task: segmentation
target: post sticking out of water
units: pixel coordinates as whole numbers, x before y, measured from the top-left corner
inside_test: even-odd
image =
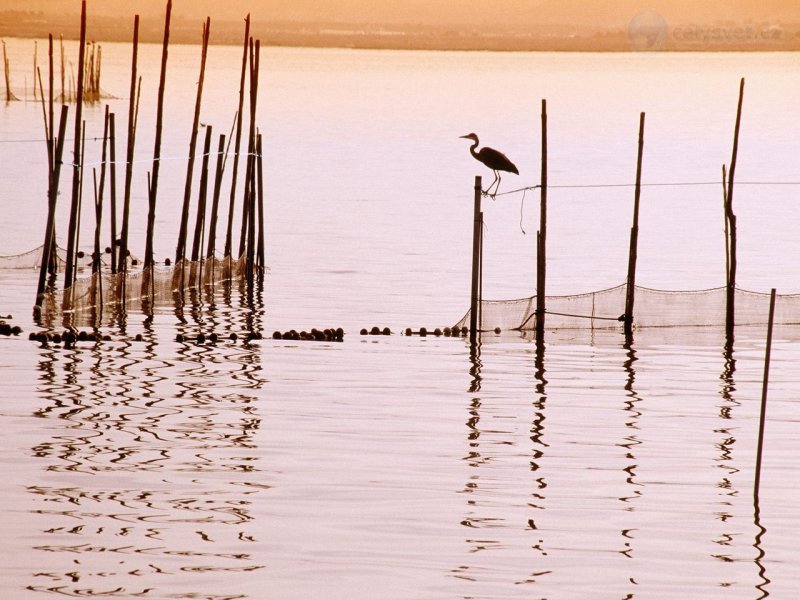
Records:
[[[480,299],[481,295],[480,284],[481,243],[482,225],[481,196],[482,198],[482,180],[481,176],[476,176],[474,186],[474,204],[473,237],[472,273],[471,290],[470,317],[470,342],[474,344],[477,340],[479,324]]]
[[[536,314],[536,335],[537,343],[543,343],[545,322],[546,272],[546,237],[547,215],[547,122],[546,99],[542,99],[541,108],[541,123],[542,127],[541,142],[541,178],[540,191],[541,195],[540,206],[540,227],[537,233],[537,288],[536,295],[537,299]]]
[[[239,99],[238,110],[236,116],[236,131],[234,149],[234,161],[233,165],[228,217],[224,251],[224,256],[231,258],[232,250],[232,232],[234,212],[236,187],[237,183],[240,148],[241,143],[245,78],[246,78],[250,24],[250,15],[248,14],[245,21],[244,47],[240,80]]]
[[[158,95],[156,127],[152,173],[149,189],[149,205],[146,236],[146,244],[144,260],[144,269],[153,268],[154,263],[153,250],[153,242],[156,202],[157,198],[158,178],[160,166],[160,160],[161,140],[163,124],[163,110],[166,70],[168,53],[172,0],[167,0],[163,41],[162,48],[161,68]]]
[[[189,147],[189,155],[185,185],[184,196],[175,259],[176,264],[185,257],[185,251],[189,213],[196,145],[198,131],[205,71],[210,29],[210,19],[208,16],[203,26],[201,53],[201,61],[193,123]],[[192,256],[194,257],[194,250]]]
[[[36,306],[40,308],[46,287],[47,273],[49,264],[56,261],[55,255],[54,226],[55,213],[58,194],[58,185],[60,174],[65,133],[68,111],[68,106],[62,104],[58,135],[55,148],[52,172],[50,180],[48,204],[48,211],[43,248],[43,254],[40,269],[37,293]]]
[[[137,79],[138,39],[139,25],[139,15],[136,14],[134,20],[133,47],[129,104],[126,149],[126,162],[121,229],[117,256],[119,257],[118,263],[119,271],[127,273],[127,256],[130,203],[133,163],[135,143],[136,123],[138,108]],[[111,241],[116,245],[116,240]]]
[[[257,266],[262,273],[265,266],[265,243],[264,220],[263,172],[262,135],[258,132],[256,145],[257,157],[257,197],[258,219],[258,237],[257,260]]]
[[[209,228],[206,258],[211,261],[214,257],[218,216],[218,210],[220,195],[223,172],[224,158],[224,151],[226,139],[226,135],[220,134],[215,171],[215,177],[211,211],[209,223]]]
[[[109,146],[110,168],[110,181],[109,185],[110,191],[110,216],[111,254],[110,258],[111,264],[111,274],[117,273],[117,248],[116,243],[117,235],[116,204],[116,153],[115,130],[115,115],[112,111],[109,116]]]
[[[638,251],[638,226],[642,168],[645,113],[640,113],[637,163],[634,202],[633,224],[631,229],[626,294],[626,302],[624,316],[624,330],[627,344],[631,342],[633,321],[633,314],[635,295],[636,266]]]
[[[79,198],[81,186],[81,163],[80,159],[81,145],[84,64],[85,58],[86,24],[86,0],[82,0],[80,32],[80,41],[78,67],[78,80],[74,135],[72,196],[68,229],[67,248],[67,263],[65,269],[64,287],[68,288],[72,285],[74,278],[74,257],[76,250],[76,231],[78,216]]]
[[[205,222],[206,207],[208,180],[208,167],[212,134],[212,128],[210,125],[206,127],[206,132],[204,142],[203,157],[201,169],[201,176],[195,227],[191,257],[192,262],[198,261],[201,257],[202,252],[201,243]]]
[[[760,415],[754,487],[754,495],[757,500],[759,494],[763,447],[765,424],[769,373],[774,316],[776,296],[776,289],[772,288],[771,292],[765,356]]]
[[[745,81],[742,77],[740,85],[731,161],[728,173],[728,183],[726,197],[726,213],[730,238],[729,249],[728,273],[726,295],[726,337],[733,338],[735,319],[735,310],[734,306],[735,296],[737,261],[737,255],[736,216],[733,212],[733,202],[734,180],[738,149],[739,134],[742,110],[744,86]]]

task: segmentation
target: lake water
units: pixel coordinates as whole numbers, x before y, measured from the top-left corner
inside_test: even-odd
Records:
[[[260,598],[788,598],[800,591],[797,550],[800,435],[796,398],[800,336],[785,327],[774,340],[760,503],[753,503],[753,479],[766,331],[742,330],[729,357],[719,329],[642,330],[629,350],[619,332],[548,332],[545,352],[517,332],[485,336],[477,353],[463,339],[357,335],[361,327],[436,327],[458,321],[469,303],[473,175],[489,176],[458,136],[474,131],[517,163],[521,176],[504,176],[501,191],[539,183],[540,99],[547,98],[550,178],[549,190],[548,294],[567,294],[608,288],[625,280],[633,189],[595,185],[633,182],[639,112],[646,111],[644,182],[705,184],[645,188],[642,195],[638,284],[670,290],[717,287],[725,281],[720,166],[729,162],[739,78],[746,78],[735,204],[739,225],[739,286],[756,291],[800,292],[798,185],[743,185],[800,181],[800,62],[795,54],[582,54],[440,53],[265,48],[262,59],[258,123],[264,135],[268,274],[255,306],[241,306],[238,296],[148,318],[133,313],[105,344],[44,348],[28,340],[36,278],[32,271],[0,271],[0,312],[25,330],[19,338],[0,338],[0,365],[6,381],[0,418],[7,437],[0,450],[3,561],[0,595],[7,598],[74,597],[209,599]],[[0,106],[0,203],[4,217],[0,256],[29,250],[43,241],[47,182],[41,108],[29,100]],[[155,253],[159,260],[174,254],[200,55],[198,46],[170,48]],[[534,294],[538,192],[486,199],[484,298],[515,298]],[[143,45],[139,59],[143,81],[134,182],[131,251],[143,255],[147,172],[151,165],[160,46]],[[240,48],[211,47],[201,121],[228,134],[237,104]],[[221,341],[214,345],[175,342],[176,334],[335,326],[346,330],[344,343]],[[103,85],[121,132],[126,120],[130,46],[103,44]],[[32,73],[33,41],[7,40],[13,85],[21,98]],[[101,136],[103,106],[86,107],[87,137]],[[69,173],[62,180],[57,223],[63,241],[69,192]],[[87,142],[86,165],[99,161],[99,142]]]

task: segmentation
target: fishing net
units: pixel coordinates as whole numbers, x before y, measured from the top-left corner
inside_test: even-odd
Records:
[[[223,258],[198,261],[182,261],[173,267],[153,267],[134,272],[111,274],[104,271],[79,280],[67,290],[58,289],[47,291],[42,300],[40,316],[43,323],[54,323],[62,318],[74,325],[95,325],[101,323],[104,317],[114,312],[139,312],[148,314],[162,308],[172,308],[195,301],[192,293],[213,292],[215,287],[244,279],[246,275],[247,257],[237,259]]]
[[[693,291],[665,291],[636,286],[633,319],[635,328],[670,327],[709,327],[725,325],[727,291],[725,287]],[[583,294],[560,296],[546,296],[546,329],[623,329],[622,315],[625,311],[626,283],[612,288]],[[512,300],[483,300],[480,305],[480,329],[487,332],[497,328],[504,330],[533,330],[536,326],[536,296]],[[735,294],[735,325],[741,326],[766,324],[768,320],[770,294],[736,289]],[[800,294],[776,296],[775,325],[800,325]],[[469,326],[470,310],[455,326],[460,327]]]
[[[0,270],[29,269],[38,269],[41,263],[43,252],[43,245],[34,249],[18,255],[0,256]],[[66,250],[57,246],[56,251],[58,269],[62,269],[66,263]]]

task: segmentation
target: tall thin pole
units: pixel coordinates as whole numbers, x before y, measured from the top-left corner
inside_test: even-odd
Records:
[[[206,208],[208,177],[208,168],[212,130],[212,126],[207,126],[204,143],[202,166],[201,167],[201,177],[197,211],[191,258],[192,263],[198,261],[201,257],[202,250],[201,243],[202,233],[204,229]],[[183,255],[179,258],[183,259]]]
[[[257,265],[262,271],[265,266],[265,243],[264,218],[263,172],[262,135],[258,132],[256,145],[257,157],[257,190],[258,222],[258,237],[257,260]]]
[[[101,263],[100,244],[100,224],[107,166],[107,150],[110,121],[110,110],[107,104],[105,110],[103,135],[101,157],[101,170],[99,186],[99,192],[96,177],[96,169],[93,170],[95,197],[95,209],[97,217],[96,224],[97,228],[95,235],[96,254],[93,258],[93,273],[98,271]]]
[[[228,217],[224,251],[224,256],[230,257],[232,252],[232,232],[239,161],[240,148],[241,144],[243,111],[245,78],[247,70],[247,65],[250,23],[250,15],[248,14],[245,21],[245,26],[244,45],[240,80],[239,101],[236,117],[236,131],[234,149],[234,161],[233,165]]]
[[[482,180],[481,176],[476,176],[474,183],[474,202],[473,235],[472,273],[471,288],[470,317],[470,341],[474,344],[477,340],[479,325],[480,300],[481,294],[480,286],[481,268],[481,255],[482,214],[481,207],[482,185]]]
[[[226,136],[221,133],[219,140],[215,173],[215,177],[211,212],[209,224],[207,251],[206,257],[210,260],[214,259],[218,214],[218,210],[223,172],[224,159],[223,159]]]
[[[727,204],[727,211],[730,239],[729,250],[730,254],[726,301],[726,335],[731,338],[734,332],[735,316],[735,307],[734,309],[737,262],[737,255],[736,217],[733,211],[734,179],[736,166],[743,99],[745,79],[741,78],[740,85],[731,161],[728,173]]]
[[[765,425],[770,362],[776,293],[774,287],[771,292],[766,346],[765,355],[760,415],[754,487],[754,495],[757,500],[759,494]]]
[[[542,99],[541,108],[541,169],[540,192],[541,196],[540,205],[540,226],[537,237],[537,296],[536,319],[536,333],[537,343],[542,343],[544,339],[545,315],[546,308],[545,304],[546,290],[546,238],[547,216],[547,122],[546,99]]]
[[[121,229],[119,242],[118,263],[120,271],[125,273],[127,269],[128,234],[133,161],[134,156],[137,110],[138,103],[137,82],[138,37],[139,27],[139,15],[137,14],[134,19],[133,47],[127,131],[126,161]],[[116,245],[116,240],[111,241]]]
[[[626,302],[624,316],[624,328],[626,339],[629,344],[632,334],[633,314],[635,295],[636,265],[638,252],[639,210],[641,187],[641,183],[645,114],[643,111],[640,115],[638,145],[634,203],[633,223],[631,228],[626,293]]]
[[[153,250],[153,242],[155,214],[157,199],[158,178],[160,166],[161,139],[162,135],[164,94],[169,41],[170,23],[172,0],[167,0],[163,41],[160,78],[158,94],[156,127],[152,173],[149,194],[149,205],[146,235],[146,243],[144,261],[144,269],[153,268],[154,263]]]
[[[67,262],[65,270],[64,288],[70,287],[74,279],[74,257],[76,250],[76,231],[78,215],[79,196],[81,187],[81,166],[80,162],[81,146],[83,91],[86,31],[86,0],[82,0],[78,70],[77,98],[74,131],[73,164],[72,197],[68,228],[67,251]]]
[[[51,254],[55,250],[54,233],[54,224],[55,212],[58,194],[58,185],[61,167],[61,163],[68,111],[68,106],[62,104],[58,135],[54,155],[52,174],[49,188],[48,211],[43,248],[43,253],[38,282],[36,307],[41,305],[46,286],[48,266],[51,262],[55,262],[55,258]]]
[[[116,241],[117,237],[116,200],[116,152],[115,129],[115,115],[112,111],[109,116],[109,145],[110,167],[110,195],[110,213],[111,257],[111,270],[112,274],[117,272],[117,251]]]
[[[185,257],[186,240],[190,205],[192,186],[192,182],[201,105],[210,29],[210,20],[208,16],[203,26],[200,72],[197,91],[192,131],[189,146],[189,155],[181,215],[175,259],[176,264]]]

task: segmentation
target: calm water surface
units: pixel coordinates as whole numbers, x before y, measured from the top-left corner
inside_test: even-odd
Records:
[[[516,333],[486,336],[478,352],[456,338],[359,337],[360,327],[446,326],[461,317],[468,303],[472,177],[481,171],[458,136],[473,131],[516,161],[522,175],[503,178],[503,190],[538,184],[540,99],[548,98],[551,184],[629,183],[634,177],[638,112],[646,110],[645,182],[712,182],[708,185],[646,188],[642,198],[639,283],[657,288],[693,289],[719,286],[725,273],[719,169],[728,161],[739,76],[747,78],[738,181],[800,181],[799,66],[796,54],[622,55],[381,52],[268,48],[264,51],[258,122],[265,136],[269,275],[255,306],[244,306],[237,292],[179,312],[161,311],[151,319],[132,313],[104,345],[42,348],[22,337],[0,339],[4,444],[0,450],[3,561],[0,595],[7,598],[78,597],[209,599],[260,598],[791,598],[800,590],[797,549],[800,520],[796,514],[800,335],[782,329],[774,346],[762,488],[757,507],[752,492],[765,334],[759,328],[740,332],[731,358],[718,330],[640,331],[631,350],[615,332],[551,332],[544,352]],[[625,278],[632,189],[555,187],[550,194],[549,292],[563,294],[610,287]],[[39,106],[29,101],[0,107],[0,205],[5,216],[0,255],[16,254],[42,243],[46,188],[44,144]],[[735,193],[740,229],[740,286],[757,291],[800,292],[797,186],[740,186]],[[160,259],[174,254],[200,49],[175,45],[171,50],[155,253]],[[510,298],[533,294],[538,195],[531,192],[486,202],[485,298]],[[150,166],[159,47],[143,46],[140,66],[144,80],[135,172],[131,250],[142,254],[146,173]],[[227,134],[236,108],[239,49],[211,48],[202,121]],[[343,344],[263,340],[199,345],[174,342],[177,334],[332,326],[348,331]],[[0,312],[30,332],[35,273],[0,272]],[[106,44],[102,82],[121,123],[126,120],[130,47]],[[9,40],[12,80],[21,89],[30,78],[31,40]],[[102,106],[86,109],[88,132],[101,134]],[[59,236],[66,220],[67,173],[59,206]],[[99,143],[87,144],[87,163],[98,161]]]

